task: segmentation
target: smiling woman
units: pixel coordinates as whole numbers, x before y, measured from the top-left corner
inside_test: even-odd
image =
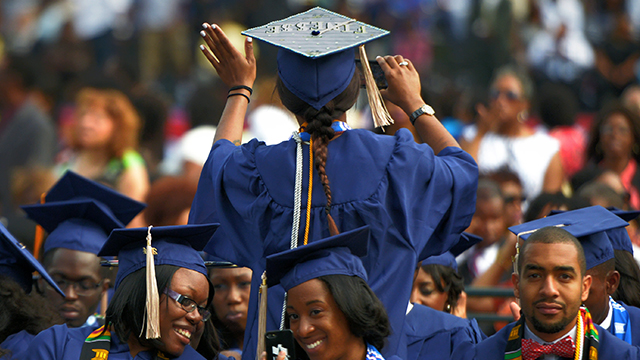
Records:
[[[372,358],[383,359],[379,352],[383,348],[385,339],[390,333],[389,319],[383,305],[366,283],[367,275],[359,256],[366,256],[369,237],[368,227],[364,227],[267,257],[267,278],[270,286],[280,283],[287,292],[287,300],[285,326],[290,328],[301,351],[295,354],[306,354],[309,360],[359,360]]]
[[[39,341],[35,341],[26,358],[51,359],[76,359],[87,360],[95,358],[122,359],[142,358],[147,359],[205,359],[194,348],[207,348],[207,358],[227,359],[218,353],[219,347],[214,329],[205,326],[211,315],[209,308],[213,297],[213,288],[207,277],[207,270],[199,253],[216,229],[218,225],[169,226],[153,228],[119,229],[113,232],[101,250],[100,256],[118,256],[118,272],[115,283],[115,291],[107,312],[106,325],[89,335],[85,330],[56,326],[39,334]],[[152,292],[155,288],[158,304],[154,305]],[[143,249],[154,253],[149,258]],[[153,263],[146,267],[147,259],[151,259]]]

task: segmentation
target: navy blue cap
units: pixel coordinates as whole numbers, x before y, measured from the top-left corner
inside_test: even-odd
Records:
[[[460,236],[460,238],[457,244],[453,246],[450,250],[440,255],[435,256],[431,256],[426,259],[422,261],[422,266],[434,264],[435,265],[441,265],[445,266],[450,267],[457,271],[457,263],[455,259],[456,257],[474,245],[482,241],[482,238],[473,234],[463,232]]]
[[[146,204],[140,202],[132,199],[104,185],[81,176],[71,171],[67,171],[61,178],[47,193],[44,203],[74,200],[90,199],[102,203],[112,212],[113,216],[126,226],[129,222],[145,208]]]
[[[219,224],[202,224],[200,225],[188,225],[152,227],[150,231],[151,235],[151,246],[157,250],[157,254],[154,254],[154,262],[156,266],[163,265],[172,265],[196,271],[208,277],[207,269],[200,253],[215,232]],[[115,283],[116,288],[126,276],[146,266],[146,256],[145,251],[148,228],[134,228],[132,229],[114,229],[98,254],[100,256],[118,256],[118,271]]]
[[[15,281],[24,289],[26,293],[30,293],[33,285],[32,273],[36,271],[41,275],[43,279],[49,283],[52,288],[65,297],[64,293],[57,285],[42,266],[26,248],[26,247],[14,238],[4,226],[0,222],[0,274],[5,275],[11,278]]]
[[[27,215],[45,229],[49,234],[44,245],[44,253],[54,248],[64,248],[97,254],[106,240],[109,233],[116,228],[122,228],[146,206],[142,203],[138,202],[100,184],[69,171],[50,189],[44,204],[37,204],[22,206]]]
[[[278,73],[287,89],[316,109],[320,109],[328,102],[347,88],[355,72],[355,56],[352,48],[388,34],[389,32],[319,7],[316,7],[302,13],[242,32],[242,34],[267,42],[280,48],[278,55]]]
[[[626,229],[618,228],[607,231],[607,235],[611,242],[612,246],[614,250],[623,250],[629,252],[633,255],[633,248],[631,240]],[[633,211],[627,211],[623,210],[613,207],[607,207],[607,211],[608,210],[622,219],[628,222],[633,220],[640,216],[640,211],[635,210]],[[550,215],[554,215],[564,212],[562,211],[554,210],[550,212]]]
[[[610,240],[607,234],[610,230],[617,229],[624,229],[628,224],[627,222],[601,206],[593,206],[566,212],[510,227],[509,230],[525,241],[533,232],[539,229],[550,226],[557,226],[567,231],[577,238],[582,243],[588,270],[610,259],[614,258],[613,248]]]
[[[367,281],[367,274],[360,259],[368,253],[369,235],[369,226],[365,226],[349,231],[296,248],[268,256],[266,263],[267,285],[272,286],[280,283],[287,292],[295,286],[324,275],[340,275],[357,276]]]

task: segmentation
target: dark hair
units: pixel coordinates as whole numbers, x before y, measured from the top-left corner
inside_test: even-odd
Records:
[[[7,337],[20,331],[25,330],[29,333],[35,335],[41,331],[54,325],[65,323],[59,316],[57,311],[40,295],[33,291],[28,295],[17,282],[6,276],[0,274],[0,343],[4,342]],[[0,348],[0,358],[7,353]]]
[[[552,128],[558,126],[570,126],[574,124],[578,112],[579,102],[575,94],[566,85],[551,83],[547,83],[539,91],[540,96],[539,105],[539,113],[542,120],[548,127]]]
[[[578,254],[578,261],[580,268],[581,276],[584,276],[586,272],[586,262],[582,245],[574,236],[565,230],[559,227],[548,226],[535,231],[524,243],[520,249],[517,261],[517,268],[520,275],[522,274],[523,259],[529,246],[536,243],[549,244],[556,244],[561,243],[568,244],[572,244],[576,247]]]
[[[154,226],[179,225],[177,221],[184,210],[190,209],[197,190],[197,183],[190,179],[183,177],[177,177],[167,176],[154,181],[149,190],[146,196],[145,201],[148,205],[144,212],[145,222]]]
[[[478,182],[477,194],[477,198],[476,202],[486,201],[491,200],[495,198],[500,198],[498,199],[504,200],[502,192],[497,182],[487,177],[481,177]]]
[[[207,359],[217,359],[217,356],[222,349],[218,332],[216,329],[216,324],[212,321],[215,316],[211,316],[213,317],[208,321],[204,322],[204,330],[199,344],[196,350],[202,356]],[[206,308],[213,314],[214,314],[213,304],[210,300]]]
[[[506,166],[504,166],[495,171],[485,174],[483,177],[493,181],[500,185],[509,182],[513,182],[517,184],[522,187],[522,182],[518,174]]]
[[[320,178],[327,199],[327,203],[325,211],[329,225],[329,229],[332,235],[336,235],[338,231],[332,218],[330,212],[332,197],[329,181],[325,168],[328,155],[328,143],[334,137],[335,133],[331,127],[333,120],[341,116],[355,104],[360,88],[360,79],[358,69],[355,73],[346,89],[330,101],[319,110],[316,109],[295,95],[287,88],[278,76],[276,88],[283,104],[286,108],[294,114],[303,118],[307,123],[306,131],[310,134],[313,142],[314,164]]]
[[[628,121],[633,135],[634,143],[637,144],[640,142],[640,119],[630,110],[617,102],[614,102],[604,108],[598,114],[594,120],[591,131],[590,141],[586,149],[586,158],[598,164],[603,159],[603,155],[599,148],[599,145],[601,137],[600,131],[603,124],[612,114],[622,114]],[[637,162],[640,162],[640,152],[631,154]]]
[[[326,284],[336,303],[347,319],[351,331],[356,337],[361,337],[368,343],[380,350],[384,347],[385,338],[390,335],[390,323],[384,306],[364,280],[357,276],[337,275],[325,275],[317,278]]]
[[[619,272],[620,276],[620,280],[618,288],[611,296],[617,301],[621,301],[628,305],[640,307],[640,268],[630,252],[622,250],[614,250],[615,260],[615,270]]]
[[[534,94],[534,86],[532,80],[524,69],[520,67],[513,65],[509,64],[501,67],[497,69],[494,73],[492,78],[490,82],[491,87],[500,79],[506,76],[512,76],[516,78],[520,82],[522,89],[523,93],[522,95],[525,100],[531,100]]]
[[[449,304],[451,309],[455,308],[462,292],[464,289],[464,282],[461,276],[452,268],[448,266],[437,264],[427,264],[422,266],[422,270],[433,278],[436,289],[442,293],[447,293],[447,299],[446,304]]]
[[[110,267],[101,266],[100,264],[104,258],[96,256],[96,264],[98,267],[98,275],[103,279],[107,278],[111,278],[114,272]],[[44,253],[42,260],[42,264],[44,268],[48,271],[52,263],[54,255],[58,250],[64,248],[56,247],[58,248],[53,248]],[[71,250],[74,251],[80,251],[78,250]],[[72,249],[67,249],[70,250]]]
[[[557,208],[561,206],[569,206],[569,199],[564,196],[561,192],[556,193],[542,193],[540,194],[530,202],[527,210],[524,215],[523,221],[526,222],[533,221],[549,214],[542,214],[542,213],[547,205],[551,205],[553,208]]]
[[[125,277],[116,289],[106,313],[106,324],[112,324],[115,333],[121,341],[126,341],[132,333],[143,346],[158,347],[162,341],[157,339],[151,340],[144,339],[139,337],[145,327],[144,318],[146,299],[146,270],[142,268]],[[171,281],[175,273],[181,267],[170,265],[159,265],[155,267],[157,284],[159,294],[164,289],[171,286]],[[205,332],[202,337],[202,341],[210,341],[213,343],[206,345],[199,344],[199,349],[204,346],[219,350],[219,344],[215,340],[206,338],[215,335],[210,335],[205,327]],[[212,302],[213,291],[211,285],[207,304],[208,308]],[[167,302],[169,297],[164,297]]]
[[[623,208],[626,206],[624,195],[617,192],[609,186],[596,180],[593,180],[580,187],[576,193],[577,196],[587,199],[592,204],[594,199],[598,199],[603,200],[607,207],[612,206],[618,208]]]

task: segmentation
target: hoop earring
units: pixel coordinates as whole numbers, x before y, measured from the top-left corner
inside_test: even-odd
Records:
[[[528,116],[528,112],[527,110],[523,110],[517,114],[517,119],[519,123],[524,124]]]

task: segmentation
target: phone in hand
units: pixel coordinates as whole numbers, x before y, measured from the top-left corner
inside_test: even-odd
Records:
[[[376,84],[379,89],[384,89],[388,88],[388,84],[384,73],[379,63],[375,60],[369,60],[369,65],[372,71]],[[364,77],[364,73],[362,68],[362,64],[360,59],[356,59],[356,66],[360,72],[361,88],[366,88],[366,85]]]
[[[265,348],[267,355],[267,360],[276,360],[278,355],[281,350],[285,352],[287,360],[295,360],[295,342],[292,330],[288,329],[284,330],[276,331],[270,331],[265,334]]]

